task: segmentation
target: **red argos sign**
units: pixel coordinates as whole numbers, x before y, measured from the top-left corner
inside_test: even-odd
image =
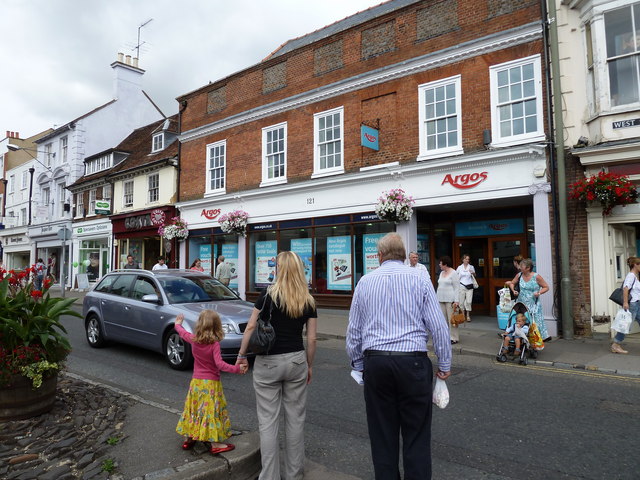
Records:
[[[444,178],[441,185],[448,183],[454,187],[460,189],[469,189],[475,187],[487,179],[488,175],[488,172],[483,172],[477,173],[457,175],[455,177],[448,173]]]
[[[220,212],[221,214],[221,209],[212,209],[206,210],[208,209],[203,209],[201,213],[201,215],[210,220],[212,220],[219,216]]]

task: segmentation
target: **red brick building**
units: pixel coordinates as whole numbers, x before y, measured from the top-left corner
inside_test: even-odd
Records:
[[[181,165],[178,207],[193,229],[183,255],[185,265],[198,256],[234,255],[238,288],[250,298],[270,281],[269,260],[279,251],[292,248],[308,261],[310,286],[321,306],[347,306],[358,278],[374,267],[371,256],[378,236],[394,230],[402,234],[411,250],[416,250],[434,278],[439,256],[448,255],[457,260],[463,252],[470,254],[481,286],[475,293],[474,308],[495,314],[496,290],[513,277],[512,257],[517,254],[535,257],[538,270],[553,288],[546,149],[546,73],[540,5],[538,1],[459,0],[427,1],[394,0],[377,6],[281,45],[263,61],[178,98],[181,105]],[[392,188],[401,188],[416,199],[411,221],[396,224],[379,221],[374,212],[379,195]],[[247,238],[222,233],[218,221],[220,215],[239,208],[249,213]],[[553,292],[545,300],[545,316],[551,320]]]

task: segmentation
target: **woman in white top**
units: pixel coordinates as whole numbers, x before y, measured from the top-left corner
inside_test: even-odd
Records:
[[[631,312],[633,320],[640,322],[640,258],[636,257],[630,257],[627,261],[630,270],[625,279],[623,285],[623,308]],[[625,338],[625,334],[617,331],[610,350],[614,353],[626,354],[629,351],[624,350],[621,345]]]
[[[459,292],[459,277],[455,270],[451,267],[452,261],[449,256],[444,256],[440,258],[439,266],[441,270],[438,280],[438,286],[436,294],[443,314],[450,326],[450,337],[452,345],[459,343],[459,336],[458,325],[451,325],[451,317],[453,313],[454,307],[458,305]]]
[[[472,309],[473,289],[473,280],[475,276],[475,269],[470,263],[470,256],[467,254],[463,254],[462,259],[462,263],[456,270],[457,275],[458,273],[460,283],[459,290],[459,298],[461,309],[464,311],[467,323],[471,321],[470,313]]]

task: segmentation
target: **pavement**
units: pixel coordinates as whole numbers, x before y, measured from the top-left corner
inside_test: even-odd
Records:
[[[148,401],[141,397],[67,373],[75,381],[84,382],[87,388],[96,387],[108,389],[128,399],[125,419],[120,426],[120,435],[123,441],[115,445],[109,453],[115,460],[116,468],[110,475],[103,472],[90,476],[81,471],[77,478],[101,478],[115,480],[127,479],[144,480],[187,480],[225,478],[235,480],[254,480],[260,472],[259,436],[257,432],[237,432],[228,441],[236,446],[235,450],[224,454],[212,455],[202,447],[185,453],[180,447],[181,442],[174,431],[180,412],[173,408]],[[610,338],[608,334],[594,334],[594,338],[578,338],[571,340],[555,338],[550,341],[536,359],[530,359],[527,368],[545,367],[550,368],[587,370],[611,375],[640,376],[640,334],[629,335],[623,347],[630,352],[626,355],[610,353]],[[455,356],[470,355],[495,359],[501,342],[498,336],[499,330],[495,317],[474,316],[472,322],[463,324],[460,328],[460,342],[453,346],[455,375]],[[344,338],[348,320],[348,311],[320,309],[318,321],[318,334],[320,338]],[[305,480],[358,480],[355,477],[332,471],[322,465],[308,461],[305,470]],[[84,293],[73,291],[65,294],[78,298],[81,305]],[[16,475],[7,478],[30,478]]]

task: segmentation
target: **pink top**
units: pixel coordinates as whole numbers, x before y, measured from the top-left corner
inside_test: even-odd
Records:
[[[221,354],[219,342],[215,342],[212,344],[201,344],[194,341],[192,334],[188,332],[180,325],[176,324],[175,329],[183,340],[189,343],[191,346],[194,359],[194,369],[192,378],[197,379],[216,380],[220,380],[220,370],[237,374],[241,373],[239,365],[232,365],[223,361]]]
[[[194,266],[190,268],[192,269],[191,270],[202,272],[204,272],[204,268],[195,266]]]

